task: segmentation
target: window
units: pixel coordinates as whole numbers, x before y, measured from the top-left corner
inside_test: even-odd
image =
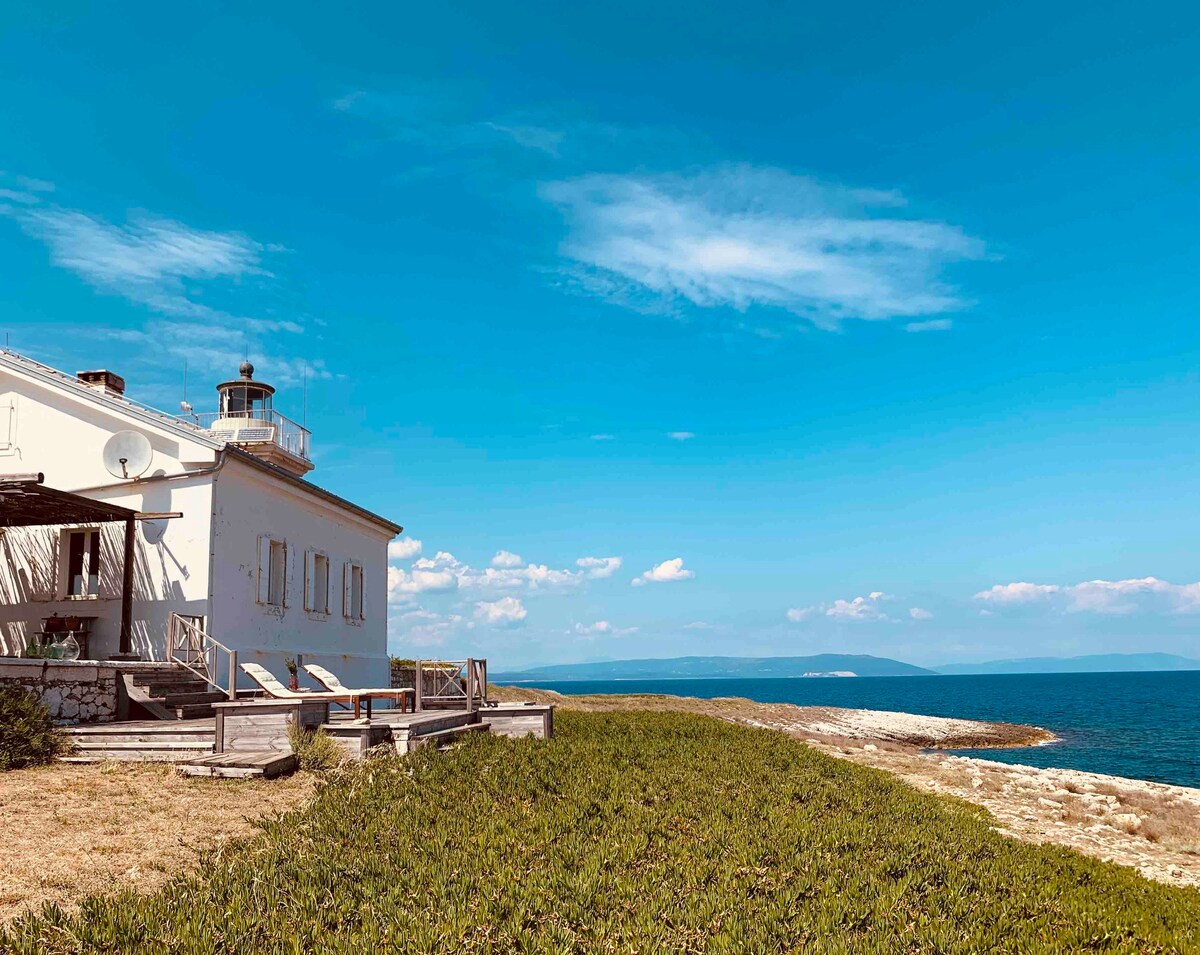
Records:
[[[0,401],[0,454],[9,455],[15,453],[16,427],[16,399],[12,397],[7,397]]]
[[[259,538],[258,595],[258,603],[280,607],[286,606],[287,548],[286,542],[265,536]]]
[[[100,532],[96,529],[70,531],[67,535],[65,589],[67,597],[80,597],[97,596],[99,589],[100,547]]]
[[[329,614],[329,561],[327,555],[314,551],[307,551],[306,556],[305,581],[305,607],[306,611],[322,614]]]
[[[363,569],[361,565],[348,561],[344,566],[344,591],[343,614],[346,619],[356,621],[364,619],[364,600]]]

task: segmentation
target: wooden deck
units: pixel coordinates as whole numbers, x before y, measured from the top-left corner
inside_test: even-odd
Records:
[[[261,754],[290,755],[284,709],[270,717],[271,706],[265,701],[263,706],[245,708],[249,725],[241,731],[250,733],[231,747],[227,729],[223,753],[217,753],[217,721],[213,718],[166,720],[143,720],[81,725],[63,728],[76,750],[65,760],[75,762],[123,760],[193,763],[212,755],[236,755],[244,758]],[[350,711],[332,710],[315,722],[354,758],[362,758],[379,745],[390,745],[401,755],[428,745],[443,746],[469,733],[492,732],[508,736],[531,735],[545,738],[552,735],[552,706],[505,706],[474,711],[439,709],[408,713],[395,709],[377,709],[370,721],[355,721]],[[277,717],[280,725],[264,729],[263,721]]]
[[[208,755],[194,758],[178,766],[186,775],[228,778],[270,778],[295,772],[299,764],[297,757],[290,753],[266,752],[234,752]]]
[[[108,760],[175,762],[213,753],[215,722],[213,718],[175,720],[143,720],[79,725],[65,728],[64,733],[76,749],[64,760],[74,762],[94,762]]]

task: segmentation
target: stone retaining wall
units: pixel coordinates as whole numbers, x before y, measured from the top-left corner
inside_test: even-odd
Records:
[[[86,661],[61,661],[26,659],[0,660],[0,688],[18,686],[37,694],[49,710],[53,720],[71,723],[112,721],[117,715],[117,668],[110,664]]]
[[[37,694],[50,711],[53,720],[66,723],[112,722],[117,716],[121,674],[133,672],[142,673],[176,669],[171,663],[92,661],[62,661],[11,657],[0,659],[0,689],[10,686],[18,686]]]

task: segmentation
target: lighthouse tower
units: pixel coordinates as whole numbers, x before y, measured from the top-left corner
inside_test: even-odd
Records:
[[[275,389],[272,385],[254,379],[254,366],[247,360],[240,365],[239,378],[218,384],[219,409],[208,429],[216,435],[269,463],[297,476],[303,476],[314,468],[310,456],[310,431],[273,409]]]

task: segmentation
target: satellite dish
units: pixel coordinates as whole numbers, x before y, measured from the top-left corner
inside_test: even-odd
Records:
[[[153,451],[149,441],[143,434],[133,431],[121,431],[112,435],[105,444],[102,456],[104,466],[109,473],[121,479],[136,479],[146,472],[152,462]]]

